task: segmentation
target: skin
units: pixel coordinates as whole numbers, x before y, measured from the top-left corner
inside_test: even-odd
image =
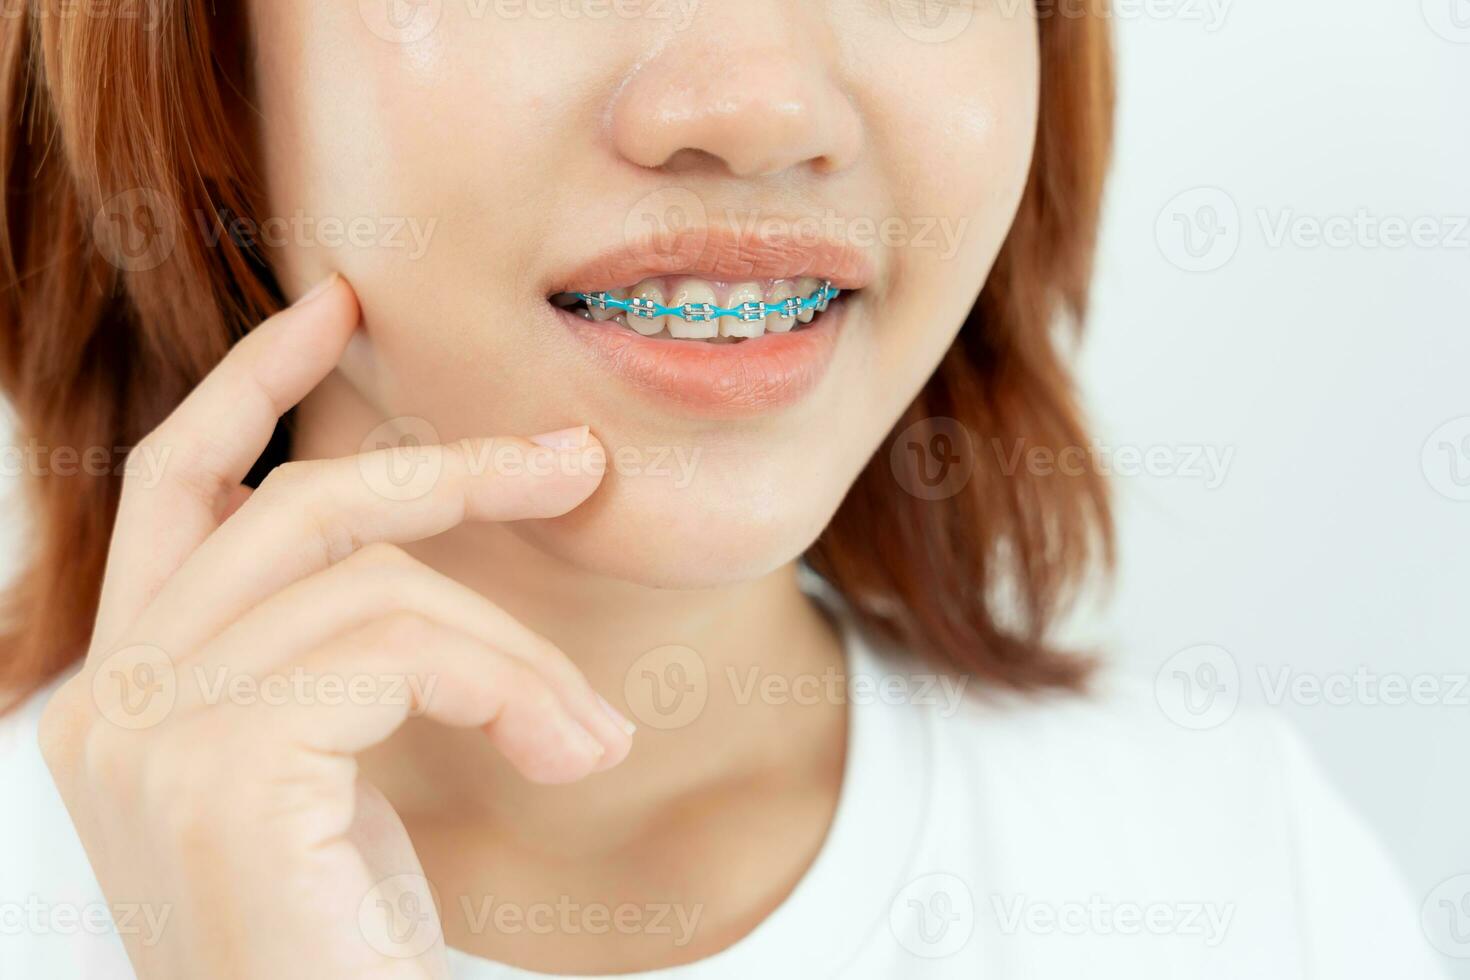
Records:
[[[456,947],[545,972],[624,972],[689,962],[730,946],[775,909],[816,857],[837,801],[847,734],[843,703],[738,698],[728,676],[818,677],[843,664],[835,629],[798,589],[794,562],[826,525],[850,485],[949,346],[1005,239],[1029,166],[1039,84],[1033,12],[982,4],[959,36],[935,43],[880,4],[705,0],[691,20],[511,17],[449,1],[435,30],[406,44],[377,37],[355,3],[252,2],[262,148],[272,214],[437,220],[426,251],[291,238],[272,257],[292,295],[325,278],[323,289],[254,330],[144,445],[174,461],[158,485],[126,485],[88,665],[51,703],[42,744],[109,899],[172,907],[162,941],[128,948],[141,977],[440,975],[444,941],[421,950],[381,937],[398,897],[383,880],[426,875],[439,907],[432,931]],[[546,305],[548,283],[614,245],[648,198],[673,188],[695,196],[712,222],[833,215],[856,242],[863,220],[899,219],[902,240],[864,242],[877,275],[850,308],[827,376],[796,405],[734,419],[705,418],[630,390],[580,352]],[[487,928],[472,915],[487,896],[522,908],[557,895],[583,906],[679,904],[699,917],[688,933]],[[417,696],[330,708],[299,697],[277,706],[211,701],[192,667],[260,679],[290,674],[418,682]],[[705,709],[682,726],[628,731],[598,693],[641,722],[650,716],[630,699],[645,654],[672,643],[693,649],[710,678]],[[167,717],[139,731],[109,722],[108,672],[143,661],[173,671],[178,697]],[[400,452],[370,449],[383,420],[408,418],[433,438],[413,457],[439,475],[420,498],[393,499]],[[238,486],[282,413],[295,405],[297,460],[273,473],[252,496]],[[660,449],[700,454],[687,483],[608,464],[624,449],[646,462]],[[955,233],[954,247],[916,237],[933,219]],[[512,435],[580,428],[546,447]]]

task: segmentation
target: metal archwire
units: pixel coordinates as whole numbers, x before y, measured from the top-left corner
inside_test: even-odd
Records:
[[[645,298],[617,298],[605,291],[590,293],[572,292],[572,296],[593,308],[604,311],[611,310],[624,312],[641,319],[651,319],[662,316],[678,317],[689,322],[701,323],[724,317],[733,317],[745,322],[762,321],[773,315],[793,319],[803,312],[811,311],[824,312],[841,291],[832,287],[830,280],[826,282],[807,298],[792,297],[774,304],[757,301],[746,302],[735,307],[722,307],[708,303],[698,304],[688,303],[677,306],[666,306]]]

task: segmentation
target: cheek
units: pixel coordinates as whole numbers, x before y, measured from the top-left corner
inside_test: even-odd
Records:
[[[968,301],[982,283],[1012,224],[1030,169],[1038,114],[1039,66],[1034,18],[996,14],[972,25],[963,37],[940,44],[907,46],[892,55],[892,77],[899,81],[872,91],[874,139],[882,148],[885,179],[896,195],[896,212],[904,217],[909,246],[902,249],[906,285],[929,285],[939,276],[949,281],[948,293]]]
[[[875,124],[884,130],[880,138],[888,159],[890,185],[899,193],[902,213],[946,220],[962,232],[962,245],[982,252],[996,249],[1009,226],[1029,172],[1037,121],[1039,94],[1039,55],[1034,17],[996,13],[973,24],[962,37],[940,44],[907,46],[891,55],[894,83],[873,90]]]
[[[521,285],[520,271],[535,260],[536,239],[526,234],[525,215],[551,211],[562,158],[556,100],[569,87],[567,77],[545,70],[545,49],[519,43],[502,24],[491,37],[484,17],[456,25],[470,8],[445,3],[439,28],[415,43],[387,43],[372,32],[355,3],[309,3],[259,0],[255,6],[264,173],[276,232],[264,236],[283,283],[298,291],[332,270],[343,272],[358,292],[374,357],[359,359],[374,375],[353,379],[379,406],[437,414],[422,393],[445,390],[444,379],[495,377],[498,383],[515,384],[506,358],[530,356],[524,331],[489,329]],[[466,43],[467,31],[478,31],[488,43]]]
[[[869,412],[874,429],[884,433],[930,377],[965,320],[1012,226],[1030,171],[1039,107],[1039,57],[1034,16],[1003,16],[998,12],[974,23],[962,37],[936,44],[883,45],[863,56],[884,65],[885,84],[864,90],[871,143],[894,214],[897,263],[891,291],[882,297],[882,321],[875,333],[875,369],[885,396],[868,400],[859,410]]]

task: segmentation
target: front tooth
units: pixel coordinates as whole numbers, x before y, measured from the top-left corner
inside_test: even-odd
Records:
[[[611,320],[621,315],[622,311],[614,308],[600,309],[596,304],[588,303],[594,321],[603,322]],[[611,299],[627,299],[627,291],[621,288],[607,291],[606,295]]]
[[[726,337],[753,338],[762,336],[765,331],[764,318],[748,321],[736,316],[727,315],[720,318],[719,322],[721,335]],[[727,308],[736,309],[748,302],[761,303],[764,298],[764,291],[758,283],[748,282],[736,285],[730,289],[728,298],[725,304]]]
[[[782,280],[774,284],[766,301],[770,305],[774,306],[797,295],[796,286],[789,280]],[[766,332],[779,333],[789,332],[796,323],[795,317],[784,317],[773,312],[766,319],[765,326]]]
[[[821,282],[815,278],[803,277],[797,280],[797,293],[803,301],[808,300],[821,286]],[[815,307],[803,310],[798,316],[798,320],[805,325],[813,321],[816,315]]]
[[[670,319],[667,315],[645,318],[630,310],[626,317],[631,328],[643,336],[653,336],[665,331]],[[633,288],[630,295],[632,299],[650,300],[660,306],[666,305],[664,292],[659,284],[652,280],[645,280]]]
[[[693,279],[685,279],[676,284],[668,305],[680,307],[690,304],[698,305],[707,304],[713,306],[716,301],[714,290],[708,283]],[[683,339],[709,339],[719,335],[720,325],[718,318],[702,322],[694,322],[678,316],[669,316],[667,328],[673,337]]]

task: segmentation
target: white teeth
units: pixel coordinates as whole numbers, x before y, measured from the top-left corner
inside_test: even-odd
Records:
[[[675,286],[668,305],[680,307],[691,304],[697,306],[707,304],[713,307],[716,303],[716,297],[713,289],[708,283],[694,279],[683,279]],[[717,337],[720,332],[720,322],[715,319],[698,322],[679,317],[669,316],[667,328],[673,337],[683,339],[706,339]]]
[[[804,300],[813,295],[822,284],[814,278],[804,277],[797,280],[796,286],[798,295]],[[797,318],[802,324],[808,324],[815,318],[816,312],[815,308],[810,308],[802,311]]]
[[[719,319],[720,334],[725,337],[755,338],[763,335],[765,331],[764,318],[751,321],[744,320],[737,316],[724,316]],[[765,299],[764,290],[760,284],[753,282],[746,282],[732,287],[724,304],[726,308],[737,309],[745,303],[760,303]]]
[[[667,327],[670,319],[667,315],[648,318],[637,315],[633,310],[629,310],[626,318],[630,327],[643,336],[653,336],[663,332]],[[633,288],[629,298],[650,301],[661,306],[666,304],[663,290],[659,284],[650,280],[645,280]]]
[[[766,302],[772,306],[798,295],[795,284],[789,280],[781,280],[773,285]],[[789,332],[796,323],[795,317],[786,317],[772,313],[766,319],[765,326],[766,332],[777,333]]]

